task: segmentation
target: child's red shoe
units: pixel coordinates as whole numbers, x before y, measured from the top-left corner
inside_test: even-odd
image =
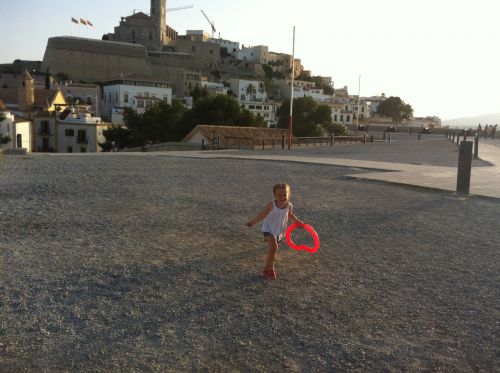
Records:
[[[264,270],[263,274],[266,279],[276,279],[277,275],[276,277],[276,272],[273,270]]]

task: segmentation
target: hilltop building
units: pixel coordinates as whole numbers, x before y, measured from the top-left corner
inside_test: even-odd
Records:
[[[125,108],[130,108],[140,114],[144,113],[147,109],[157,104],[162,100],[166,100],[168,104],[172,104],[172,89],[168,83],[153,79],[147,76],[133,75],[129,75],[121,79],[105,82],[103,88],[103,112],[106,118],[110,119],[113,124],[123,124],[123,114]]]

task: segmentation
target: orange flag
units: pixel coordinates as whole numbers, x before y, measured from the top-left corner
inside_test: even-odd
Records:
[[[80,23],[86,25],[87,24],[86,21],[80,18]]]
[[[94,25],[88,20],[86,20],[87,24],[87,25],[92,26]]]

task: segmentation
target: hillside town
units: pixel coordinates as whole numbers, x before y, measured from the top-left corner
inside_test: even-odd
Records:
[[[268,128],[276,128],[278,121],[277,112],[284,101],[292,99],[292,81],[294,98],[311,97],[316,103],[330,107],[332,123],[348,127],[362,123],[391,124],[393,119],[377,117],[378,105],[386,99],[385,94],[363,97],[349,93],[348,86],[336,88],[332,77],[316,76],[302,65],[301,60],[289,54],[271,51],[266,45],[251,46],[215,37],[215,28],[211,24],[212,34],[199,30],[187,30],[183,36],[166,24],[166,0],[152,0],[149,14],[138,12],[122,17],[114,31],[103,35],[101,40],[77,37],[60,36],[49,38],[42,61],[20,61],[0,66],[0,109],[3,114],[0,129],[1,149],[24,149],[28,152],[98,152],[102,150],[99,144],[105,142],[104,131],[112,126],[124,126],[124,110],[128,107],[140,115],[163,100],[169,104],[176,100],[182,102],[188,110],[193,107],[193,93],[200,90],[210,95],[229,95],[238,100],[240,107],[263,119]],[[435,117],[405,119],[400,125],[410,127],[440,127],[440,119]]]

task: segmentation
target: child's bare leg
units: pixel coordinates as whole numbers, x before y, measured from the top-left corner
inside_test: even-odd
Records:
[[[275,237],[269,236],[268,235],[265,239],[269,247],[266,263],[264,270],[269,271],[274,270],[274,261],[276,253],[278,249],[278,244]]]

